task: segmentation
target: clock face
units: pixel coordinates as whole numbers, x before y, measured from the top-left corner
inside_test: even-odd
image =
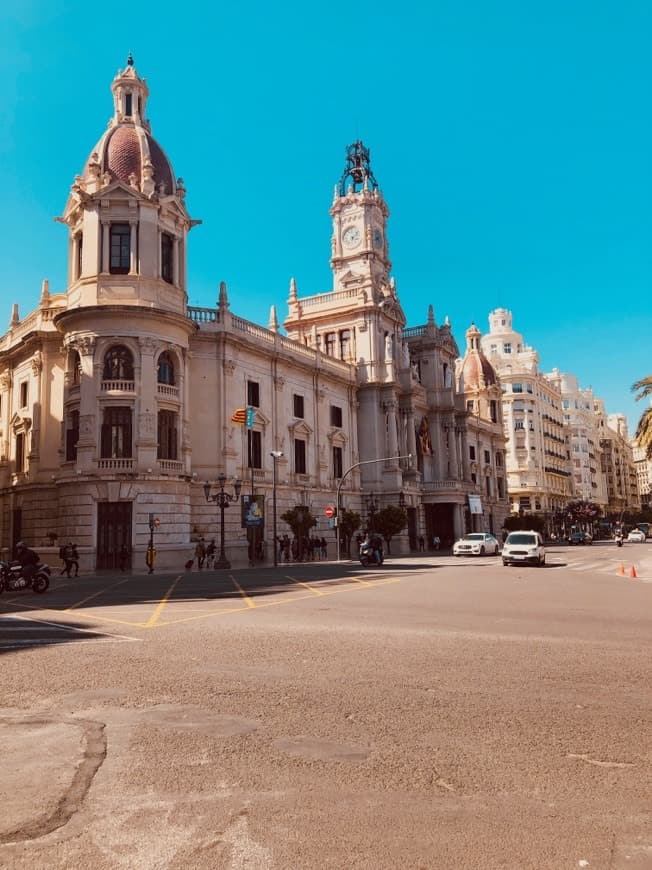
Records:
[[[349,226],[343,234],[342,238],[343,244],[347,247],[354,247],[359,243],[361,236],[360,229],[356,226]]]
[[[383,242],[383,238],[382,233],[379,229],[375,228],[373,232],[373,237],[374,247],[378,249],[382,247]]]

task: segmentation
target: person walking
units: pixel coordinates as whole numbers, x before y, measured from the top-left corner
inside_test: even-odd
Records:
[[[197,566],[200,571],[203,567],[206,554],[206,551],[203,538],[200,538],[196,545],[195,550],[195,557],[197,560]]]
[[[423,552],[425,548],[425,540],[423,535],[419,535],[418,539],[419,551]]]
[[[126,571],[129,564],[130,556],[130,552],[129,547],[125,544],[123,544],[120,549],[119,556],[119,567],[120,571],[124,573]]]
[[[64,563],[64,565],[60,573],[60,577],[65,574],[67,577],[71,577],[71,570],[73,566],[73,561],[74,557],[73,552],[73,546],[72,542],[70,542],[60,548],[59,554]]]
[[[79,555],[77,545],[73,543],[70,544],[72,558],[71,563],[71,567],[74,567],[74,572],[75,572],[73,576],[78,577],[79,573]]]
[[[320,540],[321,558],[323,560],[327,560],[328,555],[327,552],[327,543],[326,538],[322,536]]]
[[[207,569],[212,569],[214,565],[216,549],[215,539],[211,539],[210,543],[206,546],[206,561]]]

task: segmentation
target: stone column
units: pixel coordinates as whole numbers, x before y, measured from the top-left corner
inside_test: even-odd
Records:
[[[77,447],[77,468],[82,472],[88,472],[94,469],[94,458],[100,454],[98,442],[99,427],[97,417],[97,395],[102,374],[102,361],[95,358],[96,341],[94,337],[82,336],[72,346],[80,354],[80,378],[79,437]]]
[[[110,223],[107,221],[102,221],[102,241],[101,262],[102,260],[101,271],[104,274],[108,274],[110,269]]]
[[[138,225],[136,221],[130,221],[130,264],[129,275],[135,275],[138,273],[137,250],[137,231]]]
[[[180,284],[180,240],[175,237],[173,244],[173,284],[178,287]]]

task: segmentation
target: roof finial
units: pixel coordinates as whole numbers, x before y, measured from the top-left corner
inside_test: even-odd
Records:
[[[134,61],[133,56],[131,50],[130,50],[128,54],[127,60],[127,64],[130,68],[134,66]]]
[[[268,327],[270,331],[278,332],[279,327],[277,315],[276,306],[272,305],[270,309],[270,314]]]

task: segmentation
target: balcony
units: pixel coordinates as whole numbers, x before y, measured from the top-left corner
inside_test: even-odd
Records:
[[[158,459],[159,470],[164,473],[179,474],[183,471],[183,462],[179,460],[165,459]]]
[[[101,392],[122,392],[135,393],[135,382],[132,380],[102,380],[100,386]]]
[[[104,458],[97,460],[97,465],[98,471],[107,471],[130,472],[134,470],[134,466],[135,460],[132,458]]]
[[[180,398],[179,397],[179,387],[177,386],[158,383],[157,388],[158,395],[176,399]]]

